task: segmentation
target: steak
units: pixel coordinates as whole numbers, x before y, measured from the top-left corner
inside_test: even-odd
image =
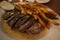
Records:
[[[37,34],[41,32],[41,31],[45,28],[40,25],[41,24],[36,23],[30,28],[29,28],[27,32],[31,33],[32,34]]]
[[[13,27],[13,28],[17,29],[15,28],[19,28],[19,26],[23,24],[29,20],[30,16],[27,15],[23,17],[18,20]]]
[[[8,20],[7,21],[8,23],[12,28],[16,22],[24,16],[26,15],[18,14],[16,14],[12,16],[15,18],[12,18],[12,17]]]
[[[10,12],[7,12],[9,13],[5,13],[3,16],[3,19],[6,20],[12,16],[13,16],[14,13]]]
[[[20,24],[19,31],[23,32],[27,30],[31,27],[33,26],[33,24],[37,21],[33,19],[35,18],[30,18],[25,24],[21,25]]]

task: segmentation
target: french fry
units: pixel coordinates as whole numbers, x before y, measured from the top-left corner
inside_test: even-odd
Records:
[[[59,16],[58,14],[49,8],[46,8],[46,11],[50,12],[51,14]]]
[[[37,16],[39,22],[43,27],[47,28],[47,27],[44,22],[43,22],[39,16]]]
[[[57,13],[50,9],[46,6],[41,4],[35,3],[37,4],[33,3],[29,3],[28,5],[20,5],[22,4],[16,6],[18,7],[15,7],[19,10],[22,10],[24,13],[32,15],[36,20],[39,19],[41,21],[38,17],[37,15],[39,14],[40,15],[46,20],[51,23],[56,24],[60,24],[55,21],[49,18],[44,14],[47,13],[51,12],[51,14],[56,15],[57,15]],[[36,5],[37,5],[37,6],[36,7]],[[43,23],[42,22],[42,24],[43,24]]]
[[[55,21],[48,18],[48,20],[52,23],[56,25],[60,25],[59,23]]]
[[[41,10],[42,9],[38,9],[40,13],[40,15],[42,15],[44,19],[50,22],[51,23],[56,24],[60,24],[54,21],[55,20],[50,19],[47,17],[45,15]]]
[[[25,13],[25,10],[21,7],[20,3],[19,5],[16,5],[15,8],[19,10],[20,10],[20,11]]]
[[[52,10],[48,7],[44,5],[40,4],[41,7],[42,5],[41,10],[47,13],[49,13],[49,12],[54,15],[59,15],[57,13]]]

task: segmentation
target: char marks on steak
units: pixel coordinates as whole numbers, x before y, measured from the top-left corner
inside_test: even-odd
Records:
[[[5,13],[3,16],[3,19],[6,20],[15,14],[12,12],[7,12],[9,13]]]
[[[32,27],[27,30],[27,32],[28,32],[32,34],[37,34],[41,32],[44,28],[45,27],[40,26],[42,25],[36,22]]]
[[[20,14],[15,14],[13,19],[12,20],[8,20],[8,24],[13,28],[16,22],[20,19],[24,17],[26,15]]]
[[[20,24],[19,31],[24,32],[29,29],[29,28],[33,26],[33,24],[37,21],[33,19],[35,18],[30,18],[25,24],[21,25]]]
[[[13,27],[13,28],[17,29],[15,28],[19,28],[19,26],[27,22],[30,18],[31,17],[27,15],[23,17],[18,20]]]

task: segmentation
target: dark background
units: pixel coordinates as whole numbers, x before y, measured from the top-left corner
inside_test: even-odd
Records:
[[[60,0],[51,0],[49,3],[45,4],[43,4],[49,6],[49,8],[53,9],[55,11],[60,15]]]
[[[60,15],[60,0],[50,0],[50,2],[45,4],[44,5],[50,6],[48,7],[52,9]],[[0,0],[0,1],[4,1],[2,0]]]

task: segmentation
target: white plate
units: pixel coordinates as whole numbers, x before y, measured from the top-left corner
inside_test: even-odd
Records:
[[[36,0],[37,2],[42,3],[47,3],[51,1],[49,0]],[[33,2],[34,2],[34,0],[28,0],[26,1]]]
[[[60,25],[58,26],[51,25],[53,26],[49,29],[51,30],[48,30],[48,33],[41,38],[36,40],[60,40]],[[0,22],[0,40],[16,40],[10,37],[6,34],[4,33],[2,28],[1,21]],[[0,18],[1,18],[1,15],[4,14],[0,12]],[[57,22],[59,22],[60,24],[60,16],[59,19]],[[0,8],[0,10],[1,10],[1,9]],[[1,19],[0,19],[0,20],[1,20]]]

